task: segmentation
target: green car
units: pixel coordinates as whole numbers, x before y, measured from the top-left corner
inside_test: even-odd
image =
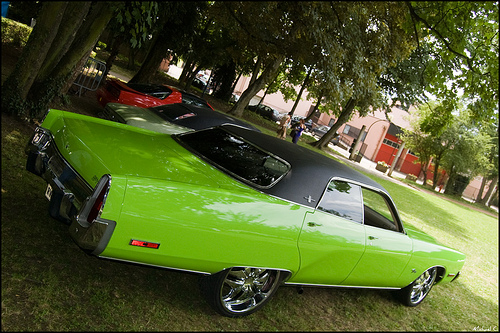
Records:
[[[107,120],[51,109],[27,146],[27,169],[47,181],[45,196],[50,201],[49,210],[52,217],[68,223],[70,235],[83,250],[100,257],[197,273],[201,276],[201,289],[209,304],[220,314],[232,317],[245,316],[261,308],[272,296],[280,285],[350,287],[393,289],[405,305],[416,306],[426,297],[433,285],[451,282],[457,278],[465,260],[464,254],[439,244],[427,235],[404,228],[392,199],[385,189],[369,178],[334,160],[297,145],[236,125],[223,125],[194,131],[174,129],[171,135]]]

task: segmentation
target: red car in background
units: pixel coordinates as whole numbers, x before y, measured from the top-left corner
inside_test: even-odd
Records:
[[[97,91],[97,101],[104,107],[109,103],[117,103],[147,108],[161,105],[177,103],[183,103],[212,108],[205,100],[187,92],[179,90],[173,87],[159,84],[126,83],[116,79],[112,79],[107,81],[105,85]]]

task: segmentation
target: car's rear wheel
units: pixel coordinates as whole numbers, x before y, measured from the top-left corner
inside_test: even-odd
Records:
[[[428,294],[433,286],[436,279],[437,273],[437,269],[438,268],[434,267],[427,270],[421,275],[412,283],[406,287],[398,291],[399,299],[406,305],[412,307],[416,306],[421,303]]]
[[[272,296],[278,288],[282,278],[282,272],[275,270],[264,269],[260,268],[240,267],[227,269],[216,274],[201,278],[200,284],[202,292],[210,305],[220,314],[230,317],[237,317],[249,315],[262,307]]]

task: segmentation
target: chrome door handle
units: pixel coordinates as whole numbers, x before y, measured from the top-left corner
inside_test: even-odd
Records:
[[[320,224],[313,222],[308,222],[308,226],[311,227],[322,226],[322,224]]]
[[[370,240],[374,240],[379,238],[378,237],[370,236],[368,236],[369,241]]]

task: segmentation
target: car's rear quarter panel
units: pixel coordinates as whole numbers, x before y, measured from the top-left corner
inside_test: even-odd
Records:
[[[299,265],[299,255],[297,247],[297,241],[306,208],[264,195],[254,190],[242,191],[211,188],[184,183],[129,177],[122,208],[114,233],[107,247],[101,256],[179,269],[213,273],[228,267],[237,266],[263,267],[289,270],[295,272]],[[129,245],[131,239],[159,243],[159,249],[143,248]]]

